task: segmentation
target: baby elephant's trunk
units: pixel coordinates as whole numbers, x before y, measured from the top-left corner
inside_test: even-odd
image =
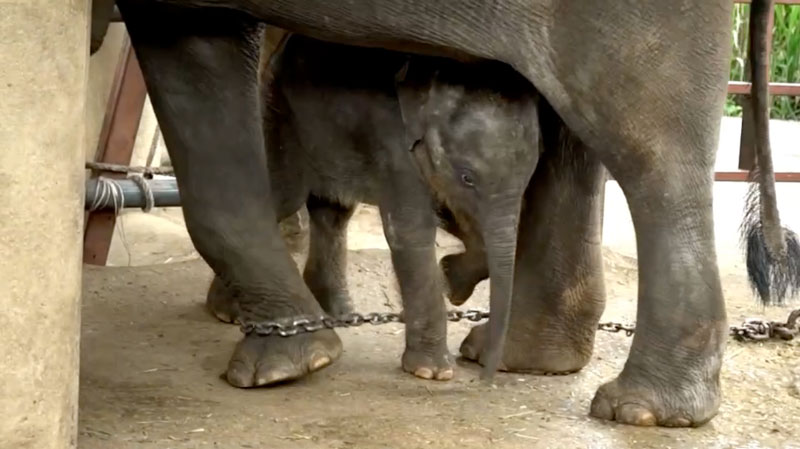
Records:
[[[482,379],[491,380],[498,368],[502,359],[506,334],[509,324],[515,264],[521,198],[517,195],[493,196],[484,210],[482,227],[487,254],[490,279],[490,302],[489,339],[486,353],[483,359]]]

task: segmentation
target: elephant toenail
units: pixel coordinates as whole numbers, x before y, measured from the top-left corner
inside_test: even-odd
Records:
[[[614,420],[614,411],[609,401],[602,397],[598,397],[599,395],[594,398],[591,404],[590,415],[597,418],[607,420]]]
[[[454,373],[452,369],[446,369],[441,371],[436,374],[436,380],[451,380],[453,377]]]
[[[668,427],[691,427],[692,425],[691,421],[684,417],[673,417],[665,422],[664,425]]]
[[[646,408],[637,404],[626,404],[620,406],[617,412],[617,421],[625,423],[629,423],[638,426],[655,426],[657,422],[655,415]]]
[[[432,379],[433,377],[433,372],[430,368],[424,367],[422,367],[415,370],[414,375],[417,377],[425,379]]]
[[[317,354],[318,355],[312,356],[311,360],[309,364],[309,368],[312,372],[320,369],[326,366],[331,363],[331,359],[327,355]]]
[[[639,416],[638,420],[635,424],[639,426],[654,426],[658,423],[655,417],[651,412],[646,412]]]
[[[253,386],[253,375],[251,367],[245,362],[237,360],[232,360],[230,363],[225,377],[229,384],[236,387],[243,388],[247,388]]]
[[[230,323],[234,320],[232,320],[230,315],[222,312],[214,312],[214,314],[218,320],[226,323]]]
[[[256,379],[255,386],[262,386],[271,384],[287,380],[291,378],[291,374],[283,370],[273,370],[265,373],[260,376]]]

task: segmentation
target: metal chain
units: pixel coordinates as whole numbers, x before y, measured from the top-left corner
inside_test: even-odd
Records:
[[[304,333],[314,332],[325,329],[357,327],[364,324],[379,325],[390,323],[400,323],[404,322],[402,313],[391,312],[381,313],[374,312],[366,314],[352,313],[337,317],[324,316],[314,317],[299,317],[290,319],[256,322],[242,322],[241,331],[247,335],[254,334],[261,336],[267,336],[276,335],[282,337],[289,337]],[[768,321],[757,319],[747,319],[739,326],[730,326],[730,335],[738,341],[761,341],[771,339],[792,340],[800,331],[797,326],[797,322],[800,317],[800,308],[791,312],[786,322]],[[465,311],[455,310],[448,311],[447,316],[448,321],[457,322],[464,320],[478,322],[489,318],[489,312],[473,309]],[[598,330],[611,333],[624,332],[627,337],[635,333],[635,325],[612,322],[603,322],[598,324]]]
[[[767,321],[751,318],[744,321],[741,326],[731,326],[731,335],[736,339],[740,341],[761,341],[771,339],[778,339],[786,341],[792,340],[796,335],[800,334],[800,329],[797,325],[797,322],[800,317],[800,309],[796,309],[791,312],[785,322],[771,321]]]
[[[389,312],[385,313],[374,312],[366,314],[352,313],[337,317],[324,316],[314,317],[297,317],[283,320],[241,323],[241,331],[247,335],[254,334],[262,336],[277,335],[283,337],[289,337],[302,333],[314,332],[325,329],[357,327],[367,323],[374,325],[403,322],[402,313]],[[747,319],[739,326],[730,326],[730,335],[738,341],[761,341],[770,339],[791,340],[800,333],[796,323],[800,317],[800,308],[791,312],[786,322],[768,321],[753,318]],[[85,168],[100,171],[122,173],[140,173],[149,179],[154,175],[174,175],[174,169],[170,167],[133,167],[124,165],[98,162],[86,162]],[[455,322],[466,320],[473,322],[478,322],[489,318],[489,312],[473,309],[465,311],[455,310],[448,311],[447,316],[448,321]],[[613,322],[598,323],[598,330],[613,333],[625,332],[626,336],[632,336],[636,326]]]

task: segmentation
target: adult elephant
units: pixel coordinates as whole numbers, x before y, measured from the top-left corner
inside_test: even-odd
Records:
[[[529,207],[527,214],[541,213],[536,219],[526,216],[519,243],[517,279],[527,284],[526,299],[517,294],[515,321],[537,324],[540,338],[515,338],[513,323],[506,354],[513,353],[518,365],[548,371],[552,360],[560,361],[555,371],[574,369],[585,364],[603,301],[601,260],[599,254],[599,210],[602,197],[602,163],[619,183],[628,200],[637,236],[640,280],[637,332],[626,365],[616,379],[600,387],[592,403],[592,415],[638,425],[690,426],[703,424],[716,413],[720,400],[719,374],[727,328],[713,238],[712,207],[713,164],[728,71],[731,0],[675,3],[658,0],[619,1],[483,0],[356,0],[345,2],[319,0],[117,0],[136,50],[178,179],[188,229],[198,251],[235,294],[231,297],[246,319],[253,320],[322,313],[280,240],[273,210],[258,110],[257,66],[261,21],[330,41],[463,58],[486,58],[507,62],[528,78],[548,101],[573,138],[563,139],[583,148],[567,160],[554,155],[534,177],[531,196],[550,208]],[[331,330],[284,339],[249,335],[237,345],[228,369],[228,380],[238,387],[252,387],[298,377],[326,366],[339,356],[342,344]],[[753,233],[770,241],[768,262],[786,262],[786,250],[773,201]],[[765,199],[774,200],[768,147],[759,147]],[[551,277],[518,275],[532,267],[548,268]],[[754,12],[768,2],[754,1]]]

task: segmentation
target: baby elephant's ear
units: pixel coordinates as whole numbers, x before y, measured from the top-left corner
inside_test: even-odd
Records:
[[[409,59],[397,73],[395,77],[396,91],[403,123],[405,127],[407,140],[410,149],[411,144],[422,138],[425,132],[424,127],[425,106],[427,101],[431,85],[431,76],[428,72],[426,64]]]

